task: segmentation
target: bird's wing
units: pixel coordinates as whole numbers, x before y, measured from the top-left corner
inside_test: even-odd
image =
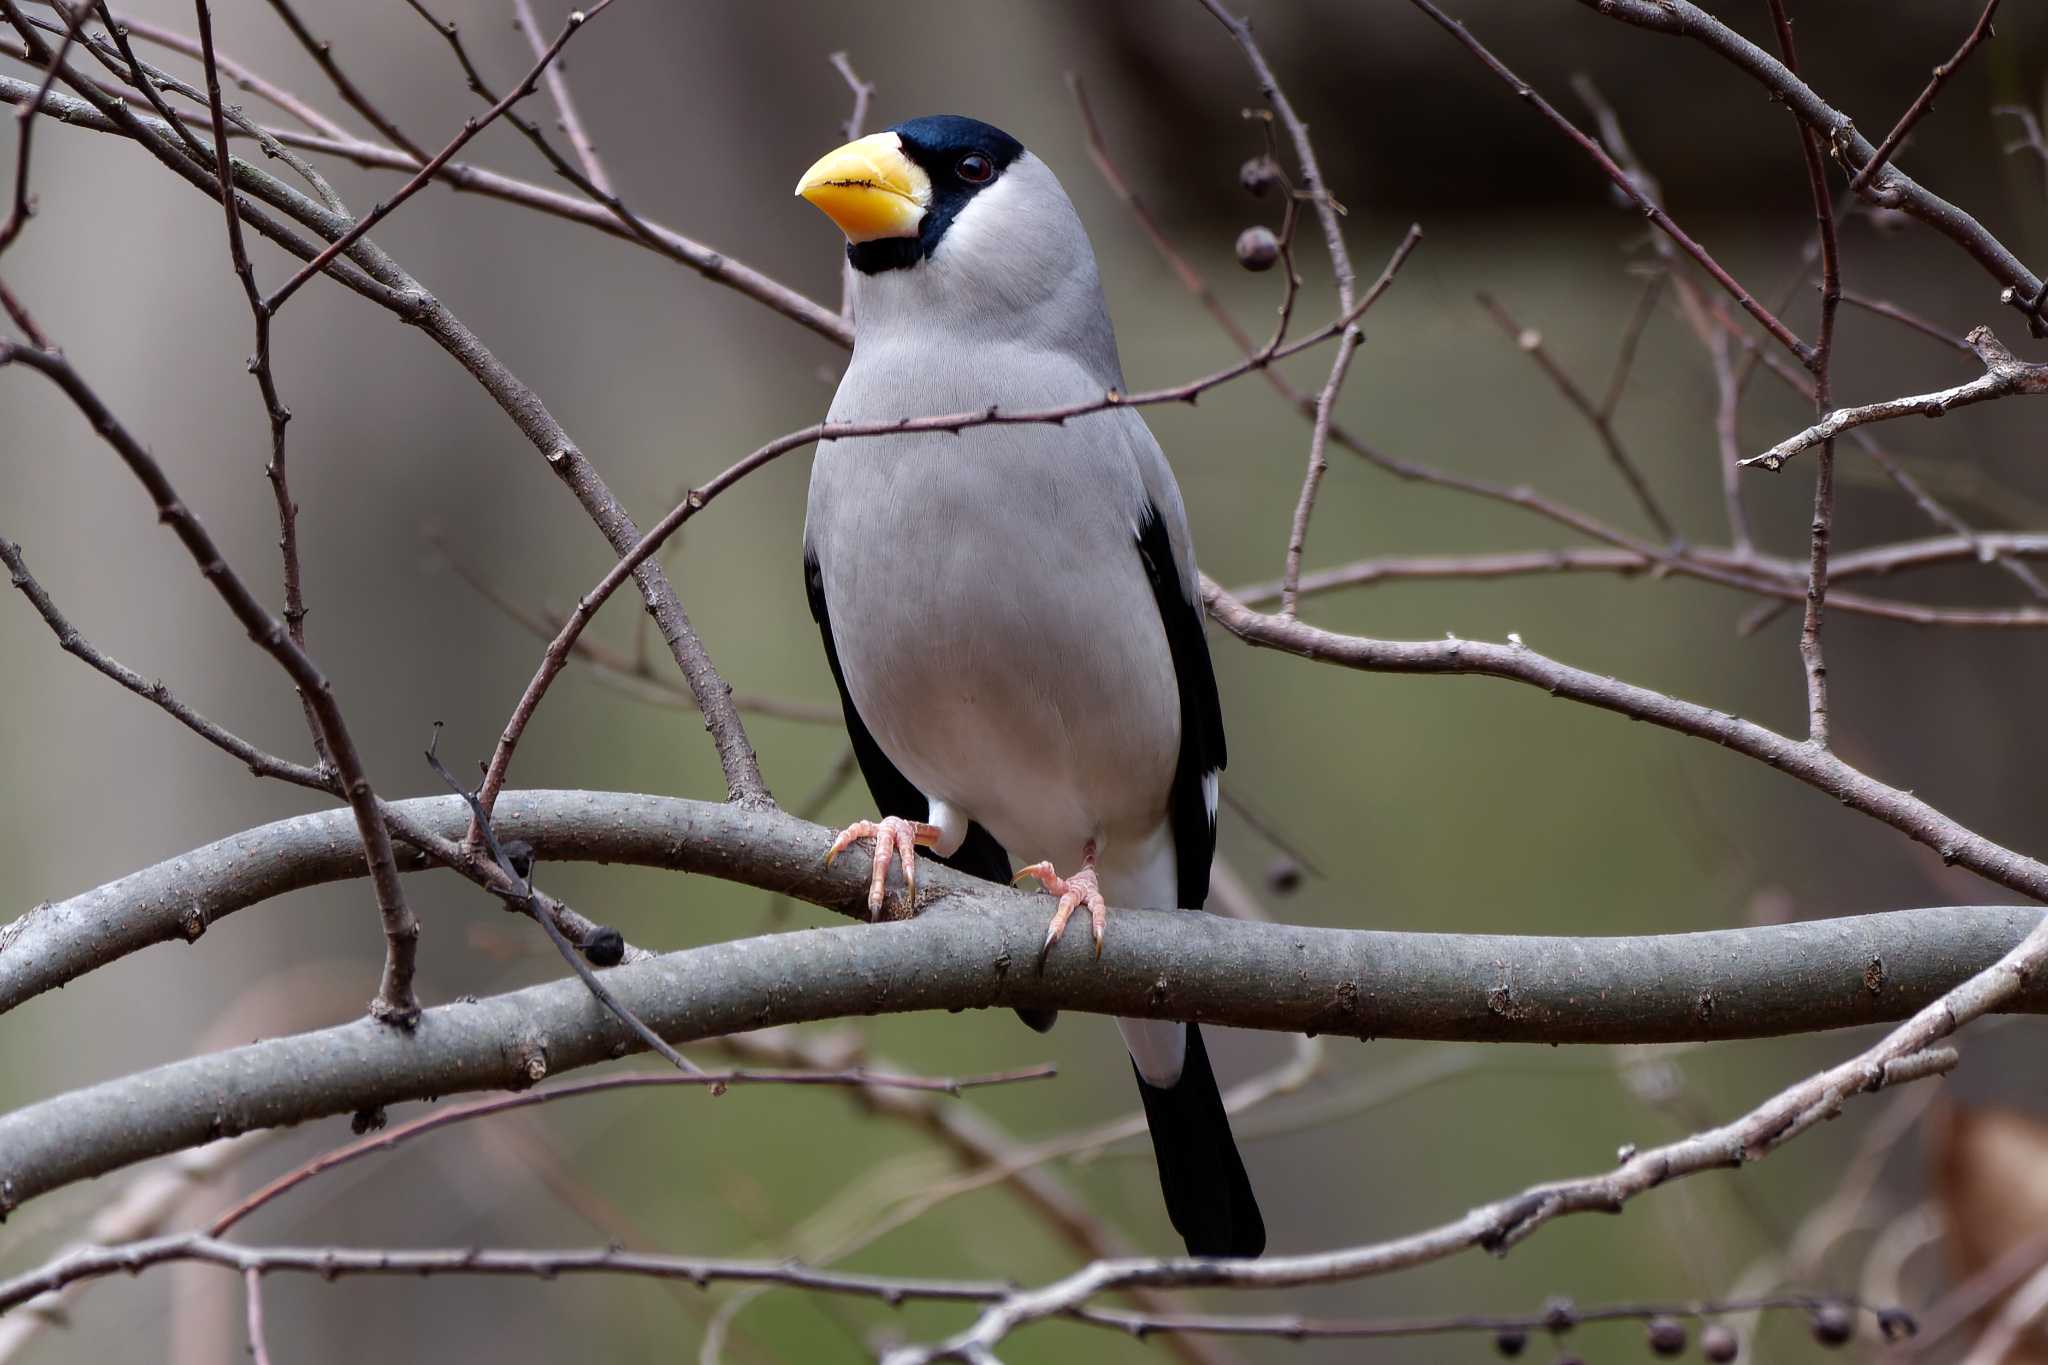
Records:
[[[1136,412],[1127,413],[1147,500],[1136,523],[1136,544],[1164,626],[1178,684],[1181,721],[1181,749],[1169,798],[1169,820],[1175,841],[1179,907],[1201,908],[1206,900],[1215,843],[1219,774],[1228,762],[1220,698],[1207,645],[1191,537],[1178,487],[1155,439]]]

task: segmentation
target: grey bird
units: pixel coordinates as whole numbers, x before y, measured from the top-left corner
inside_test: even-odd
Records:
[[[993,425],[822,442],[812,469],[805,533],[806,585],[857,757],[882,818],[848,826],[832,851],[873,838],[870,911],[880,913],[891,863],[899,863],[914,904],[917,848],[960,870],[1000,883],[1031,876],[1060,898],[1044,942],[1048,949],[1084,906],[1099,956],[1107,905],[1200,908],[1207,897],[1225,745],[1219,697],[1203,631],[1193,546],[1178,486],[1157,442],[1137,410],[1112,407],[1057,424]],[[1008,134],[971,118],[939,116],[911,120],[833,151],[809,168],[796,190],[842,228],[853,273],[854,352],[828,414],[835,423],[982,410],[1031,410],[1088,402],[1125,383],[1086,230],[1051,169]],[[1198,1028],[1179,1022],[1119,1019],[1144,1102],[1169,1217],[1192,1255],[1252,1257],[1264,1250],[1265,1231]],[[1034,1028],[1050,1028],[1053,1016],[1019,1011]]]

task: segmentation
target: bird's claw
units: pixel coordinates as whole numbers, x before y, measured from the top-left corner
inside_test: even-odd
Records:
[[[1038,862],[1019,871],[1012,882],[1034,877],[1048,892],[1058,895],[1060,899],[1041,948],[1041,962],[1062,935],[1069,919],[1084,903],[1088,908],[1096,959],[1101,957],[1106,921],[1106,902],[1099,887],[1092,859],[1070,877],[1061,877],[1050,862]]]
[[[835,839],[825,858],[827,867],[856,841],[867,837],[874,840],[867,905],[871,921],[878,919],[886,899],[887,875],[892,862],[901,861],[909,908],[913,913],[916,905],[916,849],[919,845],[934,846],[942,834],[936,826],[888,815],[880,821],[857,821],[843,829]]]

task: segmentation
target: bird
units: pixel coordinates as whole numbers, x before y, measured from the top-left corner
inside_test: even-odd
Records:
[[[1226,742],[1187,515],[1169,462],[1137,409],[1107,403],[1126,383],[1093,251],[1081,219],[1051,168],[1008,133],[970,117],[942,115],[911,119],[828,152],[803,174],[795,193],[825,213],[845,234],[855,344],[826,421],[874,422],[932,414],[1098,405],[1059,424],[998,424],[821,441],[813,465],[804,526],[804,581],[855,754],[880,815],[844,828],[827,857],[872,838],[869,913],[880,914],[891,864],[899,866],[914,909],[917,852],[990,882],[1036,881],[1059,899],[1043,941],[1049,950],[1083,908],[1099,958],[1109,904],[1199,910],[1208,894]],[[1198,1026],[1190,1022],[1119,1018],[1147,1117],[1167,1213],[1191,1256],[1249,1258],[1263,1252],[1266,1232]],[[1042,1032],[1055,1014],[1020,1010]]]

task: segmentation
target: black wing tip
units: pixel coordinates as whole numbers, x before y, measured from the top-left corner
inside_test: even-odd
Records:
[[[1190,1255],[1208,1258],[1252,1259],[1263,1253],[1266,1243],[1265,1225],[1230,1128],[1229,1120],[1198,1027],[1189,1023],[1186,1057],[1180,1079],[1170,1088],[1154,1087],[1137,1077],[1158,1164],[1161,1186],[1169,1217]]]

